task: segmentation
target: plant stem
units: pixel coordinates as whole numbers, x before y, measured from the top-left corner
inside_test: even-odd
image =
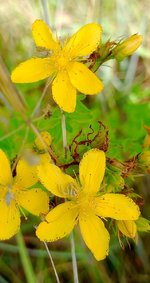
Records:
[[[70,236],[71,247],[72,261],[73,269],[74,279],[74,283],[79,283],[78,274],[77,262],[76,258],[75,245],[73,231]]]
[[[29,132],[29,128],[26,128],[24,137],[19,151],[17,155],[17,159],[16,157],[14,164],[13,162],[12,171],[13,172],[19,160],[24,149],[25,144],[27,140]]]
[[[52,77],[48,79],[47,83],[46,83],[42,93],[40,97],[40,98],[35,106],[35,107],[32,112],[30,117],[33,118],[38,110],[39,110],[40,104],[41,106],[42,101],[44,98],[46,94],[47,90],[53,79],[53,77]]]
[[[19,249],[20,256],[21,260],[24,270],[26,278],[28,283],[35,283],[36,281],[36,280],[34,272],[31,261],[26,248],[23,237],[22,236],[21,232],[19,232],[16,236],[17,242]]]
[[[61,283],[60,282],[57,271],[55,267],[54,262],[51,255],[50,251],[46,242],[44,242],[45,247],[51,262],[52,267],[54,271],[57,283]]]
[[[62,132],[62,138],[63,142],[64,154],[65,158],[67,158],[68,147],[67,142],[67,135],[66,124],[66,120],[65,115],[62,109],[61,111],[61,118]]]
[[[77,262],[75,250],[75,245],[74,241],[73,232],[72,232],[70,237],[71,249],[72,261],[73,271],[74,279],[74,283],[79,283],[78,274]],[[65,116],[63,110],[61,110],[61,115],[62,131],[62,138],[63,140],[64,154],[66,158],[67,156],[68,147],[67,142],[67,136],[66,123]]]
[[[50,27],[50,23],[48,9],[48,4],[47,6],[48,2],[47,0],[41,0],[42,6],[43,6],[44,16],[45,21]]]

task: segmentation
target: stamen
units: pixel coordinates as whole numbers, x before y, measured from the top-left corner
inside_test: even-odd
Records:
[[[19,210],[20,210],[23,215],[26,221],[28,219],[27,216],[26,216],[24,211],[21,206],[18,205]]]

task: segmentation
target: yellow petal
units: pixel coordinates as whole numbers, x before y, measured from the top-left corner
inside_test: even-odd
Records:
[[[0,200],[5,198],[8,191],[8,187],[0,185]]]
[[[35,21],[32,26],[32,33],[35,43],[38,47],[42,47],[51,50],[56,50],[60,48],[59,42],[57,41],[48,25],[43,21],[39,19]]]
[[[16,83],[27,83],[36,82],[40,80],[44,79],[52,75],[55,71],[54,64],[53,66],[53,61],[48,57],[46,58],[33,58],[26,61],[18,65],[13,71],[11,75],[11,80]]]
[[[105,227],[103,222],[97,216],[90,214],[87,215],[89,216],[85,218],[85,216],[81,215],[79,215],[79,222],[82,235],[83,238],[87,246],[91,251],[97,260],[101,260],[106,258],[105,257],[108,255],[109,247],[109,238],[110,240],[109,234]]]
[[[60,108],[67,112],[74,112],[76,105],[76,90],[71,83],[69,78],[67,72],[59,72],[55,79],[54,80],[52,86],[52,92],[54,101],[57,103]]]
[[[37,183],[38,179],[37,170],[37,166],[33,165],[29,165],[29,164],[26,160],[22,159],[20,159],[17,165],[16,170],[16,177],[14,186],[16,187],[23,188],[28,188],[32,186]]]
[[[0,149],[0,185],[6,185],[10,184],[12,180],[12,176],[11,171],[10,164],[8,159],[4,152]]]
[[[0,236],[0,240],[6,240],[10,238],[16,234],[19,230],[20,226],[20,214],[18,209],[17,208],[14,200],[11,201],[9,205],[7,205],[5,201],[0,199]]]
[[[96,50],[97,47],[100,42],[101,35],[102,31],[102,29],[100,25],[95,23],[91,23],[89,24],[88,24],[79,29],[79,31],[74,34],[70,39],[66,46],[64,48],[71,58],[74,58],[78,56],[84,56],[89,54]]]
[[[101,217],[109,217],[118,220],[137,220],[140,214],[139,207],[134,203],[132,199],[129,198],[122,194],[117,194],[109,193],[99,197],[95,198],[96,212],[96,214],[100,216]]]
[[[39,159],[38,165],[44,165],[46,163],[50,163],[51,161],[51,157],[49,153],[43,153],[45,154],[40,154],[38,155]]]
[[[105,159],[105,154],[103,151],[96,149],[91,149],[85,153],[81,161],[79,166],[79,170],[80,180],[85,192],[94,195],[99,189],[104,176],[105,170],[105,163],[106,163]]]
[[[17,191],[15,195],[15,198],[19,206],[21,206],[34,215],[37,215],[44,214],[48,213],[49,207],[49,198],[47,193],[38,188],[35,188],[31,189],[23,191]]]
[[[68,72],[70,80],[73,86],[79,90],[77,91],[79,91],[85,94],[93,95],[97,94],[102,91],[103,87],[103,84],[101,80],[91,71],[83,64],[78,62],[73,62],[68,64]]]
[[[38,227],[36,231],[36,234],[38,238],[42,241],[52,242],[62,238],[68,235],[73,229],[76,223],[78,214],[78,210],[75,208],[73,208],[73,206],[72,202],[68,202],[61,204],[49,212],[46,218],[46,221],[41,223]]]
[[[47,163],[46,162],[41,165],[38,166],[38,175],[40,180],[44,187],[55,195],[63,198],[71,196],[71,194],[75,195],[74,194],[76,190],[76,181],[70,176],[62,172],[59,167],[58,167],[53,164]]]
[[[120,220],[116,221],[118,228],[121,232],[123,234],[127,237],[131,238],[135,238],[137,230],[137,228],[135,222],[130,220],[122,221],[121,220],[119,221]]]

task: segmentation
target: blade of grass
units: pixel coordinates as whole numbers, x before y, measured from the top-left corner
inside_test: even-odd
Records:
[[[56,278],[57,283],[61,283],[60,282],[56,268],[54,262],[52,258],[51,253],[46,242],[44,242],[45,247],[48,255],[51,262],[52,267]]]
[[[34,272],[30,258],[27,250],[25,244],[23,237],[21,232],[19,232],[16,236],[16,238],[19,249],[20,256],[24,271],[26,278],[28,283],[35,283],[36,281],[36,280]]]
[[[19,252],[19,247],[17,245],[7,244],[9,243],[0,242],[0,251],[3,251],[8,252],[14,254],[18,254]],[[51,254],[53,258],[61,260],[66,260],[70,261],[71,259],[71,257],[70,252],[62,251],[51,251]],[[36,249],[26,248],[29,255],[33,257],[37,257],[46,258],[48,257],[47,251],[46,251],[43,249]],[[79,252],[77,252],[76,255],[78,260],[84,260],[85,258],[83,254]]]

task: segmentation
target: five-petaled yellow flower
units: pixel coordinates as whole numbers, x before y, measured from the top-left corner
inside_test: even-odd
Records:
[[[35,188],[27,189],[37,183],[38,178],[37,177],[37,171],[36,166],[29,166],[25,160],[20,160],[17,165],[16,170],[16,176],[14,179],[12,176],[10,165],[8,160],[4,152],[0,149],[0,216],[0,240],[5,240],[10,238],[17,233],[20,227],[20,211],[24,208],[31,213],[35,215],[46,214],[49,209],[49,199],[47,193],[43,192],[40,188]]]
[[[108,193],[98,194],[100,186],[104,176],[105,168],[105,153],[97,149],[93,149],[85,153],[79,165],[79,170],[80,184],[70,176],[64,173],[55,165],[48,163],[38,167],[40,181],[50,191],[57,196],[68,199],[68,201],[59,205],[48,213],[44,222],[40,223],[36,231],[36,233],[40,240],[45,241],[54,241],[68,235],[73,229],[75,225],[79,222],[80,229],[84,240],[89,249],[91,250],[97,260],[102,260],[108,255],[109,247],[109,234],[103,223],[102,219],[104,220],[108,217],[118,220],[134,220],[138,219],[140,213],[139,208],[130,198],[122,194]]]
[[[84,26],[67,41],[66,40],[63,47],[56,37],[54,37],[50,28],[41,20],[36,20],[32,26],[32,33],[36,46],[50,50],[51,50],[51,54],[45,58],[32,58],[20,64],[12,73],[11,78],[13,82],[20,83],[35,82],[44,79],[53,75],[55,77],[52,84],[52,92],[53,98],[60,108],[67,112],[74,112],[76,105],[76,96],[77,90],[82,93],[91,95],[94,94],[98,94],[103,88],[103,84],[101,80],[97,78],[95,74],[87,68],[88,67],[81,62],[81,58],[93,52],[97,47],[100,41],[102,30],[101,26],[95,23],[91,23]]]

